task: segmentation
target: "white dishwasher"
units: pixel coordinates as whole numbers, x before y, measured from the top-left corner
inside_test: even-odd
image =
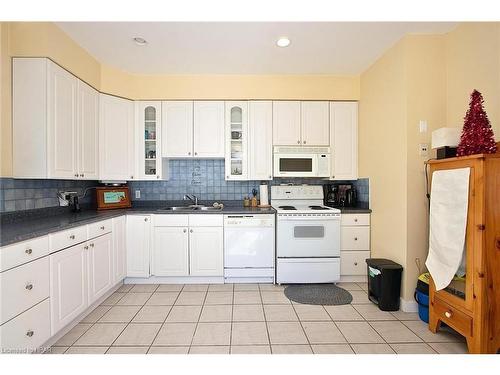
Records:
[[[275,268],[275,215],[269,214],[257,214],[253,215],[224,215],[224,272],[225,282],[229,283],[254,282],[274,282]]]

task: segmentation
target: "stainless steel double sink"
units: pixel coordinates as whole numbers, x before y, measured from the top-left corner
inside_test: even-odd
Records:
[[[183,211],[187,212],[200,211],[220,211],[223,209],[220,207],[215,207],[200,205],[191,205],[187,206],[171,206],[160,209],[157,211]]]

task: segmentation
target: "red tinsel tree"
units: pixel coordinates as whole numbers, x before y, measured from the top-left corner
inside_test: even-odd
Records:
[[[461,136],[460,142],[457,149],[457,156],[462,156],[483,153],[495,153],[497,150],[497,146],[494,139],[494,135],[488,118],[483,106],[483,98],[480,92],[474,90],[471,95],[471,98],[469,108],[464,119],[464,125]]]

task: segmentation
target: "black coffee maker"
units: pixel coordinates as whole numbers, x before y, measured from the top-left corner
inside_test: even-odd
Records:
[[[355,207],[357,204],[357,193],[356,189],[354,185],[349,183],[337,183],[335,184],[330,184],[324,185],[324,205],[331,207]]]

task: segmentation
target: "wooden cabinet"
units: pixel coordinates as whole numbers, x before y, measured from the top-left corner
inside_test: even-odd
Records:
[[[189,244],[190,258],[189,267],[190,275],[195,276],[223,276],[223,227],[190,227],[189,232]]]
[[[13,58],[13,176],[19,178],[91,179],[98,178],[98,136],[97,132],[98,96],[96,91],[56,64],[46,58]]]
[[[53,335],[80,315],[88,307],[88,290],[87,254],[88,248],[86,243],[82,243],[50,255],[50,294],[51,316],[51,331]]]
[[[126,251],[126,216],[125,215],[112,219],[113,250],[113,278],[114,284],[118,283],[126,277],[127,270]]]
[[[248,153],[247,149],[248,143],[248,103],[245,101],[225,102],[226,108],[226,149],[225,166],[226,180],[248,180]]]
[[[301,106],[300,101],[273,101],[273,145],[301,145]]]
[[[99,93],[94,89],[81,81],[78,80],[77,93],[78,104],[77,109],[78,116],[77,127],[78,134],[77,139],[77,172],[79,178],[86,179],[95,180],[99,178],[99,144],[98,140],[99,126]]]
[[[162,142],[162,156],[168,158],[184,158],[193,156],[193,101],[164,101],[162,104],[162,127],[163,131]]]
[[[162,139],[161,114],[161,102],[152,101],[148,102],[136,102],[136,143],[136,164],[138,168],[136,175],[136,179],[143,180],[157,180],[162,178],[161,139]]]
[[[114,285],[113,274],[113,247],[112,234],[109,233],[88,241],[87,245],[88,247],[88,301],[89,305],[94,302],[102,296]]]
[[[126,236],[127,240],[126,244],[127,252],[127,277],[150,277],[150,254],[151,230],[150,215],[127,215],[127,231]]]
[[[167,215],[154,215],[154,232],[152,259],[152,276],[223,276],[223,224],[222,215]]]
[[[152,275],[157,276],[185,276],[189,275],[189,236],[187,227],[176,226],[170,227],[154,227],[152,267]]]
[[[500,301],[498,297],[500,292],[500,275],[497,270],[500,266],[500,189],[500,153],[487,155],[480,154],[469,156],[429,161],[431,177],[435,171],[462,168],[470,168],[468,206],[465,245],[465,278],[453,281],[447,288],[437,291],[431,277],[430,288],[429,327],[432,332],[437,332],[442,322],[466,337],[469,353],[497,353],[500,349],[500,328],[499,321]]]
[[[330,133],[329,114],[329,102],[325,101],[301,101],[301,144],[307,146],[329,146],[330,142],[329,137]]]
[[[48,63],[48,87],[47,114],[48,132],[47,136],[48,148],[48,178],[57,178],[70,179],[79,177],[77,167],[77,78],[72,75],[64,69],[53,63]]]
[[[250,101],[248,107],[248,180],[272,180],[273,154],[273,144],[272,101]]]
[[[100,94],[99,151],[100,166],[99,173],[101,180],[114,180],[123,181],[136,179],[135,170],[135,154],[134,131],[134,104],[132,101],[105,94]]]
[[[332,157],[331,160],[331,179],[338,180],[352,180],[358,178],[358,139],[357,135],[358,121],[358,102],[330,102],[330,141]]]
[[[224,158],[224,101],[194,101],[194,120],[193,157],[204,158]]]

